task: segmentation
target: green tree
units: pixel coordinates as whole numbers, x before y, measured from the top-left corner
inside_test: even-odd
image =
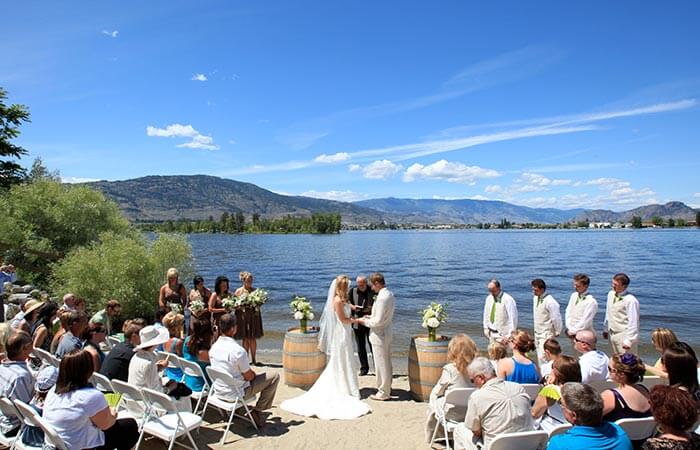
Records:
[[[70,292],[87,299],[89,312],[95,312],[104,306],[105,301],[114,298],[120,300],[123,308],[122,316],[127,318],[142,317],[151,318],[157,306],[159,288],[165,281],[165,273],[170,266],[179,268],[181,282],[187,283],[193,276],[191,248],[185,237],[178,235],[159,235],[155,241],[149,243],[144,236],[139,234],[130,236],[104,233],[98,241],[72,251],[61,261],[53,266],[51,285],[53,292]]]
[[[642,228],[642,220],[640,216],[633,216],[631,221],[633,229],[634,228]]]
[[[667,222],[669,228],[675,227],[676,223],[674,219],[673,218],[669,218]]]
[[[678,218],[677,220],[676,218],[676,226],[679,227],[686,227],[687,225],[687,220],[686,220],[682,218]]]
[[[656,226],[663,226],[664,221],[663,220],[660,216],[652,216],[651,219],[652,224]]]
[[[105,199],[103,194],[87,187],[66,185],[53,181],[42,181],[12,186],[8,195],[0,196],[0,247],[0,251],[5,251],[8,258],[19,268],[22,279],[34,282],[44,282],[49,276],[49,263],[59,260],[70,251],[77,247],[86,245],[97,240],[101,233],[109,231],[119,234],[136,234],[135,230],[131,228],[114,202]]]
[[[700,211],[698,211],[697,213],[696,211],[695,219],[696,227],[700,227]]]
[[[7,97],[7,93],[4,89],[0,88],[0,189],[7,189],[13,185],[21,183],[25,179],[26,172],[15,160],[20,158],[27,153],[27,150],[10,142],[13,139],[17,138],[20,134],[19,128],[23,122],[30,122],[30,115],[27,107],[19,104],[6,105],[4,101]]]
[[[27,182],[46,181],[52,181],[61,182],[60,174],[59,171],[51,171],[43,164],[43,160],[38,157],[33,162],[29,173],[27,177]]]

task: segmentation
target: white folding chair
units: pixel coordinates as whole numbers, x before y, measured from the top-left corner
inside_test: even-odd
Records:
[[[529,398],[530,398],[531,402],[534,402],[543,386],[539,384],[532,384],[528,383],[526,384],[520,384],[520,385],[525,391]]]
[[[115,392],[111,381],[105,376],[99,373],[95,372],[91,375],[90,381],[94,386],[95,388],[104,393]]]
[[[148,405],[143,424],[136,447],[137,450],[145,434],[149,434],[165,441],[169,442],[168,450],[172,449],[175,443],[191,450],[197,450],[197,446],[190,432],[200,427],[202,423],[202,419],[198,416],[192,413],[178,411],[174,401],[166,394],[146,388],[142,390],[145,399]],[[180,437],[186,434],[192,447],[175,441]],[[158,409],[165,411],[165,414],[159,414]]]
[[[443,408],[436,409],[435,414],[436,422],[430,443],[431,447],[435,441],[444,439],[447,450],[450,449],[449,437],[457,425],[463,421],[456,421],[446,418],[446,414],[449,407],[466,407],[468,403],[469,398],[476,389],[474,388],[455,388],[446,392]],[[436,438],[439,427],[443,427],[444,438]]]
[[[657,427],[657,423],[653,417],[646,418],[637,418],[621,419],[615,422],[618,425],[623,429],[628,436],[630,440],[635,441],[644,440],[653,435]]]
[[[193,409],[194,414],[197,414],[203,398],[207,397],[208,393],[210,389],[210,385],[204,372],[198,363],[181,358],[178,357],[179,362],[185,375],[196,376],[201,377],[204,381],[204,385],[202,391],[192,391],[191,398],[197,400],[194,410]]]
[[[38,414],[33,408],[25,403],[15,399],[14,404],[19,411],[28,425],[41,428],[44,433],[46,443],[51,445],[58,450],[71,450],[68,446],[53,428],[42,418]],[[18,438],[16,448],[21,449],[29,449],[34,447],[24,446]]]
[[[617,387],[617,383],[613,381],[609,380],[604,380],[606,381],[593,381],[588,383],[596,392],[601,393],[606,390],[608,389],[612,389]]]
[[[548,431],[549,436],[550,440],[553,436],[564,434],[565,433],[572,428],[572,424],[568,423],[566,423],[557,426]]]
[[[15,436],[5,436],[0,430],[0,444],[7,447],[11,450],[15,449],[15,444],[18,438],[21,434],[24,427],[23,419],[21,413],[17,409],[13,401],[5,397],[0,397],[0,413],[6,417],[17,417],[20,421],[20,428]]]
[[[140,389],[120,380],[115,379],[111,381],[113,391],[121,396],[115,408],[119,418],[128,417],[134,418],[139,426],[140,431],[144,420],[147,404]]]
[[[156,351],[156,353],[158,360],[163,360],[168,359],[168,369],[178,369],[182,371],[182,375],[180,379],[174,381],[184,382],[184,378],[185,374],[183,366],[181,361],[184,360],[174,353],[162,351]]]
[[[527,432],[506,433],[498,435],[491,441],[490,450],[544,450],[550,435],[543,431],[525,431]]]
[[[44,365],[50,365],[58,368],[60,364],[60,360],[55,356],[44,350],[40,348],[34,348],[32,351],[33,355],[40,359]]]
[[[258,428],[251,414],[251,408],[246,401],[243,394],[238,387],[238,382],[227,372],[208,366],[206,370],[212,382],[211,388],[204,407],[202,411],[202,417],[204,417],[208,406],[212,405],[221,411],[225,411],[230,413],[227,424],[219,445],[223,445],[227,436],[234,417],[235,416],[248,420],[257,430]],[[217,380],[233,390],[232,395],[228,395],[223,398],[218,395],[216,389],[216,384]],[[245,416],[237,415],[235,411],[241,406],[245,411]]]

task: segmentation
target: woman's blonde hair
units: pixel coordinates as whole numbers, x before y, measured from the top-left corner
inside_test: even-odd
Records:
[[[168,280],[174,278],[178,278],[179,276],[179,272],[176,268],[172,267],[174,268],[169,268],[166,273],[166,277]]]
[[[474,341],[467,335],[461,333],[454,336],[449,342],[448,347],[447,361],[453,363],[459,372],[463,375],[467,375],[467,368],[472,361],[478,354],[478,349]]]
[[[184,322],[184,315],[177,313],[171,311],[164,316],[162,321],[163,325],[167,328],[171,336],[176,337],[182,337],[183,328]]]
[[[493,343],[488,346],[488,353],[489,359],[496,361],[507,357],[507,348],[503,344],[499,343]]]
[[[662,352],[678,341],[677,337],[674,332],[670,329],[666,328],[657,328],[652,331],[651,337],[652,341],[655,345],[659,347]]]
[[[2,322],[4,323],[0,323],[0,353],[4,353],[6,352],[6,348],[7,340],[12,331],[11,328],[8,323]]]
[[[343,300],[347,300],[348,290],[349,285],[350,281],[348,276],[344,275],[340,275],[335,278],[336,284],[335,294]]]
[[[239,273],[239,279],[241,282],[245,282],[247,279],[252,278],[253,278],[253,274],[251,272],[245,271],[243,271]]]

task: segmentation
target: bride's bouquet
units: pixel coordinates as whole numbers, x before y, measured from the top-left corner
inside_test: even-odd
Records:
[[[264,304],[266,303],[269,297],[267,291],[263,289],[259,288],[252,292],[247,295],[247,304],[251,307],[255,308],[257,310]]]
[[[311,304],[306,297],[298,296],[294,296],[290,304],[294,319],[300,321],[300,328],[302,333],[307,333],[307,320],[314,320],[313,308]]]
[[[437,328],[447,320],[446,305],[434,302],[432,302],[429,307],[428,307],[422,311],[423,328],[428,328],[428,340],[431,342],[436,340],[436,334]]]

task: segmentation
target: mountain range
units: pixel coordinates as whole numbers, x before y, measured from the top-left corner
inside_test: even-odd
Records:
[[[293,196],[278,194],[249,183],[203,175],[185,176],[150,176],[120,181],[99,181],[86,184],[99,190],[116,202],[129,219],[135,222],[157,222],[171,220],[202,220],[212,217],[217,219],[225,212],[232,213],[241,212],[249,217],[255,214],[269,218],[276,218],[288,215],[307,216],[317,212],[339,212],[344,223],[353,225],[375,223],[460,224],[497,223],[504,219],[514,223],[531,223],[550,224],[584,220],[595,222],[629,222],[634,215],[648,221],[651,217],[695,219],[696,210],[680,202],[670,202],[663,205],[648,205],[622,212],[603,210],[532,208],[499,201],[463,199],[457,200],[383,198],[350,203],[299,196]]]

